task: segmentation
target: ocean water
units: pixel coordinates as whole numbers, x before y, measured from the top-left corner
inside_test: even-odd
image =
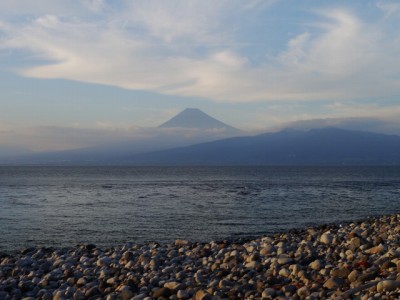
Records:
[[[72,246],[83,243],[93,243],[100,246],[120,245],[126,242],[143,243],[150,241],[169,242],[179,238],[200,241],[257,236],[294,228],[299,228],[317,224],[356,220],[368,216],[400,212],[400,167],[394,167],[159,167],[0,167],[0,251],[13,251],[29,246]]]

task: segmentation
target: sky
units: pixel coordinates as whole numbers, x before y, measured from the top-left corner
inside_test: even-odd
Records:
[[[400,2],[359,0],[349,1],[211,0],[158,0],[76,0],[72,1],[50,0],[0,0],[0,146],[12,152],[18,149],[33,150],[68,149],[128,138],[141,134],[143,128],[158,126],[187,107],[195,107],[230,125],[251,132],[261,131],[295,121],[332,118],[376,118],[398,123],[400,112]]]

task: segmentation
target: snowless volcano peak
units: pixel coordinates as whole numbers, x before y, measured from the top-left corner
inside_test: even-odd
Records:
[[[237,129],[218,120],[210,116],[199,109],[195,108],[187,108],[181,112],[177,115],[172,118],[158,127],[163,128],[181,128],[206,129],[223,129],[239,131]]]

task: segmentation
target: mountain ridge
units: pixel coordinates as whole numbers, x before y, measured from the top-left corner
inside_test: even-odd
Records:
[[[136,155],[125,160],[131,164],[168,165],[400,165],[400,136],[348,130],[331,127],[302,131],[289,129],[273,133],[266,133],[254,136],[234,137],[216,141],[150,153]]]

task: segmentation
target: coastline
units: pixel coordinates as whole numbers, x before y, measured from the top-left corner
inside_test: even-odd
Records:
[[[391,214],[339,225],[330,224],[283,232],[257,238],[201,243],[178,240],[173,243],[162,245],[155,243],[136,245],[129,243],[123,246],[105,249],[90,244],[69,248],[28,248],[15,255],[0,255],[0,299],[151,299],[328,299],[346,299],[350,298],[365,299],[372,297],[383,299],[400,299],[400,214]]]

